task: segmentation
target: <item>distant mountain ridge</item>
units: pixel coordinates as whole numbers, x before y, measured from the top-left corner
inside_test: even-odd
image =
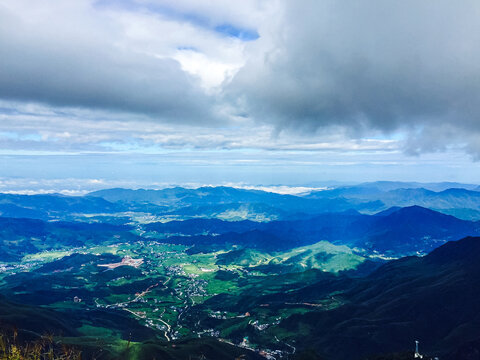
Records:
[[[313,192],[306,196],[307,198],[322,199],[335,199],[342,198],[354,204],[359,203],[376,201],[381,205],[377,207],[377,211],[381,211],[394,206],[403,207],[416,205],[425,207],[468,220],[480,220],[480,194],[479,187],[472,185],[467,185],[452,183],[431,184],[427,189],[428,184],[402,183],[389,183],[369,183],[353,186],[341,187],[329,190],[319,191]],[[450,187],[452,186],[463,186],[461,187]]]
[[[233,244],[271,251],[307,245],[323,240],[393,255],[403,254],[426,253],[450,240],[456,240],[466,236],[480,234],[480,223],[463,220],[428,209],[417,206],[402,208],[395,208],[382,215],[366,215],[353,211],[321,214],[306,220],[278,221],[263,223],[249,221],[235,222],[227,222],[216,219],[194,219],[161,223],[153,223],[145,225],[146,230],[168,235],[163,241],[186,244]],[[177,233],[189,234],[190,236],[176,236]]]
[[[41,219],[62,218],[62,215],[76,213],[102,213],[106,212],[110,213],[126,210],[117,204],[112,203],[102,198],[87,197],[79,196],[67,196],[59,194],[31,195],[5,194],[0,194],[0,216],[9,217],[27,217]]]
[[[202,187],[194,189],[178,187],[155,190],[141,189],[135,190],[118,188],[95,191],[83,196],[67,196],[58,194],[30,195],[0,194],[0,216],[34,218],[46,220],[74,220],[96,216],[108,216],[134,212],[149,214],[156,216],[171,216],[179,218],[193,218],[198,217],[223,219],[232,221],[249,220],[268,222],[274,220],[302,219],[324,213],[354,210],[369,214],[378,213],[391,207],[422,206],[467,220],[480,220],[480,193],[476,185],[449,183],[428,184],[395,182],[376,182],[350,186],[344,186],[300,195],[286,195],[258,190],[249,190],[230,187]]]
[[[173,206],[177,210],[181,208],[190,209],[191,215],[200,209],[215,216],[215,211],[212,206],[222,206],[226,207],[238,204],[232,208],[238,208],[240,204],[263,204],[271,209],[265,212],[276,211],[276,218],[284,218],[290,214],[300,213],[309,214],[344,211],[352,208],[369,214],[385,210],[394,206],[403,207],[416,205],[425,207],[468,220],[480,220],[480,193],[478,185],[443,182],[443,183],[385,182],[374,182],[351,186],[344,186],[327,190],[315,191],[302,196],[284,195],[256,190],[249,190],[225,187],[203,187],[195,189],[187,189],[178,187],[159,190],[140,190],[117,189],[101,190],[87,195],[94,197],[101,197],[108,201],[133,203],[140,202],[150,203],[163,206]]]
[[[293,214],[314,214],[331,211],[340,211],[349,209],[353,206],[343,199],[310,199],[298,196],[280,194],[258,190],[247,190],[221,186],[219,187],[202,187],[194,189],[189,189],[178,187],[159,190],[148,190],[110,189],[97,191],[87,194],[88,197],[99,197],[111,202],[123,204],[132,204],[147,203],[171,208],[168,213],[192,216],[217,217],[229,211],[236,212],[250,209],[254,212],[264,213],[267,220],[273,220],[267,215],[274,214],[273,219],[289,217]]]

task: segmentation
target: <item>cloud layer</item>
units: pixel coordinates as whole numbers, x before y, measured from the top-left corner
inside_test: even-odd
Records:
[[[447,0],[373,0],[365,2],[325,0],[300,2],[253,0],[238,2],[210,1],[124,0],[120,1],[100,0],[45,1],[5,0],[0,6],[0,93],[1,105],[0,144],[3,149],[29,149],[33,151],[127,151],[156,148],[297,150],[314,151],[403,151],[416,154],[461,148],[478,159],[480,148],[480,2],[469,0],[455,3]]]
[[[233,99],[243,99],[238,102],[250,116],[275,123],[278,127],[316,129],[341,124],[356,132],[377,130],[388,133],[401,129],[426,133],[433,127],[451,125],[459,130],[480,131],[480,25],[477,20],[480,13],[480,3],[473,1],[455,3],[448,1],[392,1],[376,0],[365,2],[324,0],[298,3],[287,1],[281,20],[268,30],[268,35],[252,45],[250,59],[227,87],[227,94]]]
[[[130,8],[97,6],[92,1],[78,0],[59,3],[55,1],[33,2],[21,1],[6,1],[0,8],[0,45],[2,52],[0,63],[0,97],[14,100],[40,102],[56,106],[81,107],[91,109],[104,109],[148,115],[152,119],[167,122],[200,123],[217,121],[215,99],[204,92],[199,77],[182,69],[182,64],[175,58],[180,56],[180,46],[193,49],[205,47],[207,52],[209,41],[205,37],[215,38],[216,35],[183,21],[174,21],[161,14],[156,14],[141,8],[132,12]],[[212,53],[212,61],[225,55]]]

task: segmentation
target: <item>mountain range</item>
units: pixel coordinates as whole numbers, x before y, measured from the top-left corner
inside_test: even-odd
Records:
[[[182,221],[172,221],[165,223],[152,223],[145,225],[145,231],[160,233],[166,236],[162,241],[192,245],[214,244],[227,246],[236,245],[258,248],[265,251],[288,249],[311,244],[324,240],[391,256],[419,253],[424,253],[450,240],[480,233],[480,223],[463,220],[428,209],[417,206],[403,208],[395,208],[373,215],[361,214],[355,211],[322,214],[305,220],[277,221],[262,223],[249,221],[229,222],[213,219],[190,219]],[[180,232],[184,236],[177,236]]]
[[[63,344],[79,349],[85,358],[130,359],[158,357],[168,359],[268,359],[387,360],[412,358],[414,341],[418,340],[425,358],[472,360],[480,355],[480,307],[477,300],[480,294],[480,224],[476,212],[480,212],[480,189],[475,185],[449,183],[429,184],[394,182],[376,182],[315,191],[295,196],[226,187],[174,188],[159,190],[109,189],[74,197],[57,194],[33,195],[0,194],[0,334],[3,339],[15,339],[30,344],[52,333],[55,350]]]

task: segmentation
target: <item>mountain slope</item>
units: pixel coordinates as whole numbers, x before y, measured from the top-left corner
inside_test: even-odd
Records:
[[[394,211],[388,215],[379,217],[377,219],[356,244],[362,248],[371,249],[381,252],[410,254],[416,252],[428,252],[448,241],[471,235],[475,235],[480,233],[480,226],[476,223],[463,220],[428,209],[417,206],[411,206]]]
[[[268,220],[279,218],[288,218],[295,214],[317,214],[327,212],[349,210],[354,206],[344,199],[311,199],[290,195],[285,195],[257,190],[249,190],[218,186],[220,187],[203,187],[195,189],[188,189],[179,187],[156,190],[107,189],[89,193],[87,197],[98,197],[117,204],[128,204],[137,206],[141,204],[152,204],[171,208],[169,213],[195,217],[217,217],[227,219],[242,219],[241,214],[246,212],[251,214],[243,219],[249,219],[264,218]],[[356,204],[354,207],[371,206],[367,204]],[[257,212],[260,216],[256,217]]]
[[[294,315],[282,322],[280,326],[291,331],[303,327],[309,327],[309,334],[297,340],[300,347],[314,346],[333,359],[359,359],[370,354],[402,351],[410,349],[414,340],[420,340],[426,353],[443,356],[466,343],[476,340],[480,331],[480,304],[478,300],[480,293],[480,264],[477,260],[480,256],[480,238],[469,237],[459,241],[447,243],[423,258],[411,257],[393,261],[381,267],[365,279],[359,280],[340,295],[344,300],[345,304],[331,311],[310,312],[304,315]]]
[[[101,198],[77,196],[66,196],[58,194],[34,195],[0,194],[0,216],[17,217],[28,217],[42,219],[50,219],[63,218],[64,214],[85,213],[110,213],[125,210],[118,205]]]
[[[77,247],[97,244],[107,244],[112,241],[118,241],[119,236],[126,241],[134,241],[139,240],[137,236],[131,233],[132,227],[125,225],[115,225],[100,223],[95,223],[47,222],[40,220],[32,219],[10,218],[0,217],[0,261],[19,261],[24,255],[47,250],[58,249],[62,249],[66,247]]]
[[[157,339],[152,331],[145,328],[119,312],[103,313],[93,311],[89,314],[71,313],[67,314],[62,311],[55,311],[36,306],[24,305],[8,301],[0,295],[0,333],[3,345],[8,337],[16,337],[15,341],[23,346],[28,346],[25,341],[32,342],[28,345],[34,345],[34,341],[40,341],[42,336],[48,336],[44,341],[54,334],[51,346],[63,348],[63,346],[72,347],[81,351],[83,359],[95,359],[99,358],[107,360],[122,359],[149,359],[158,358],[176,360],[191,359],[232,359],[239,358],[247,360],[259,360],[265,358],[249,350],[236,347],[213,338],[179,340],[174,343],[169,343]],[[100,339],[96,336],[86,336],[76,328],[80,325],[79,318],[83,316],[97,324],[125,330],[125,340],[110,338],[104,338]],[[130,348],[126,345],[128,339],[132,338],[132,334],[137,334],[143,331],[143,339],[134,339]],[[18,355],[8,359],[19,359]],[[53,358],[53,354],[48,353],[49,358]]]
[[[191,245],[206,245],[210,244],[223,245],[236,245],[270,251],[285,250],[316,243],[323,240],[342,245],[346,245],[366,249],[369,253],[378,252],[395,257],[428,252],[450,240],[480,234],[480,224],[460,219],[418,206],[402,208],[394,208],[380,215],[366,215],[353,211],[337,213],[325,213],[305,220],[275,221],[267,223],[251,222],[253,221],[228,222],[215,219],[194,219],[161,223],[153,223],[145,225],[145,229],[154,235],[167,237],[161,241]],[[189,236],[177,236],[180,234]]]

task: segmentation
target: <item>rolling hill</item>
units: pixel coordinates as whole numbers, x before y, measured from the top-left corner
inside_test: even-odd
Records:
[[[310,329],[305,335],[297,339],[297,344],[302,347],[314,346],[320,352],[333,359],[359,359],[370,354],[403,351],[410,349],[414,340],[420,340],[425,353],[449,359],[448,354],[455,353],[455,349],[466,349],[470,346],[470,353],[479,352],[478,346],[472,349],[478,342],[480,331],[480,306],[477,300],[480,293],[480,266],[478,260],[480,256],[480,238],[469,237],[455,242],[449,242],[422,258],[410,257],[391,262],[381,267],[367,277],[351,284],[338,295],[344,298],[344,305],[329,311],[316,311],[301,315],[294,315],[282,322],[280,326],[291,331],[301,328]]]

